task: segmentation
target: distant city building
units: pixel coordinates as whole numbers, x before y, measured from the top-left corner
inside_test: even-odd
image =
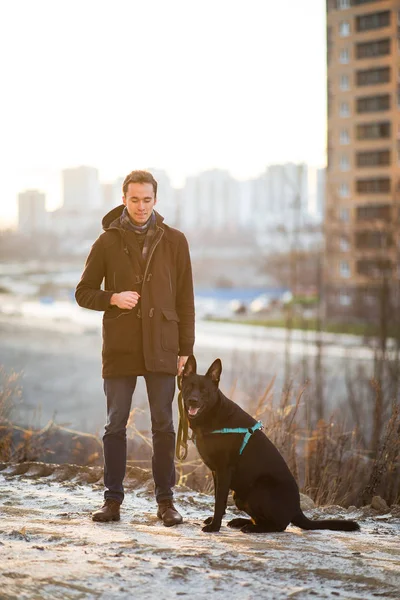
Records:
[[[255,180],[238,181],[239,187],[239,198],[240,198],[237,216],[240,227],[244,229],[252,229],[257,219],[257,215],[254,214],[254,208],[253,204]]]
[[[309,206],[310,198],[308,166],[304,164],[285,163],[287,164],[277,164],[268,166],[263,174],[254,181],[252,203],[252,209],[258,214],[253,225],[260,231],[274,226],[284,225],[288,231],[302,226],[308,219],[310,212]]]
[[[110,210],[113,206],[113,184],[111,183],[102,183],[101,185],[102,199],[102,207],[106,210]]]
[[[399,269],[400,142],[399,33],[400,0],[351,0],[344,1],[328,0],[327,7],[328,116],[328,141],[327,200],[325,217],[326,233],[326,307],[328,316],[379,314],[383,281],[395,290],[398,285]]]
[[[188,178],[181,193],[180,214],[180,226],[185,230],[200,229],[212,231],[234,231],[239,227],[238,218],[238,212],[240,201],[240,184],[225,170],[213,169]]]
[[[169,224],[183,229],[197,244],[204,245],[203,231],[218,235],[215,240],[221,247],[232,238],[231,233],[249,236],[267,252],[286,251],[289,246],[291,232],[319,223],[324,203],[322,181],[323,173],[304,165],[289,164],[269,166],[259,178],[239,182],[226,170],[212,169],[187,178],[183,189],[174,189],[166,172],[160,169],[148,168],[158,182],[158,203],[156,208]],[[100,184],[97,170],[91,167],[80,167],[72,169],[66,169],[62,172],[64,204],[60,208],[48,214],[48,224],[53,234],[65,238],[65,243],[74,246],[78,241],[87,239],[101,231],[102,216],[122,203],[124,177],[120,177],[114,181]],[[43,199],[42,205],[42,217],[45,212]]]
[[[156,209],[164,218],[167,223],[172,226],[176,226],[178,217],[178,205],[177,190],[172,187],[170,180],[166,172],[163,170],[149,167],[147,170],[152,173],[157,182],[157,199],[159,203],[156,207]]]
[[[102,196],[102,209],[106,212],[111,210],[117,206],[122,203],[122,197],[123,193],[122,190],[123,178],[119,178],[113,182],[101,184]]]
[[[326,199],[326,168],[322,168],[317,170],[316,191],[316,199],[315,212],[317,220],[322,222],[324,220]]]
[[[112,185],[113,185],[113,200],[114,206],[117,206],[122,203],[123,191],[123,183],[125,178],[121,176],[115,180],[114,181]]]
[[[82,166],[74,168],[70,168],[62,170],[63,202],[61,208],[50,213],[49,216],[52,232],[64,238],[66,247],[73,249],[77,241],[98,234],[101,230],[101,218],[108,209],[105,205],[109,200],[110,192],[108,188],[102,188],[100,183],[97,169],[93,167]]]
[[[268,166],[263,174],[253,180],[253,187],[251,195],[251,220],[250,224],[253,228],[259,244],[265,252],[287,252],[294,246],[304,249],[311,249],[320,245],[322,234],[317,228],[321,223],[321,218],[317,211],[318,195],[318,170],[305,164],[286,163]]]
[[[44,193],[37,190],[27,190],[18,194],[18,230],[25,235],[32,235],[44,231],[48,228],[47,211],[46,213],[45,203],[46,199]]]
[[[93,167],[83,166],[65,169],[62,172],[63,194],[63,208],[67,210],[73,210],[77,209],[83,211],[94,208],[101,208],[102,202],[102,192],[97,169]]]
[[[204,172],[187,178],[185,185],[179,194],[178,213],[180,226],[186,231],[205,230],[212,232],[232,232],[251,229],[264,250],[277,251],[289,247],[288,235],[293,231],[311,226],[315,227],[321,223],[321,213],[324,202],[324,191],[320,184],[324,174],[303,164],[297,165],[289,162],[288,164],[268,166],[263,174],[252,180],[239,181],[232,177],[227,171],[216,169]]]
[[[72,248],[77,240],[89,238],[93,238],[100,234],[102,229],[102,219],[106,211],[102,209],[83,210],[82,207],[74,209],[66,209],[64,207],[48,213],[51,231],[55,234],[63,238],[66,245],[70,244]]]
[[[326,168],[307,167],[308,176],[308,180],[307,184],[308,188],[308,198],[307,211],[308,215],[307,219],[310,218],[322,224],[324,212],[325,202]]]

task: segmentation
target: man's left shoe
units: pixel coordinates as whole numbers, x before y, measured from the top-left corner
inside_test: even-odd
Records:
[[[157,517],[162,520],[164,525],[168,527],[178,524],[182,523],[183,519],[179,513],[174,506],[172,499],[169,499],[158,502],[158,506]]]

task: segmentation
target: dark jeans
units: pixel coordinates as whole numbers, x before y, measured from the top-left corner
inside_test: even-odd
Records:
[[[172,414],[172,405],[175,389],[175,376],[162,373],[148,373],[144,375],[146,384],[151,416],[153,449],[152,468],[155,485],[156,500],[172,499],[173,495],[172,489],[175,484],[175,467],[174,463],[175,437]],[[114,499],[122,503],[124,496],[123,480],[126,472],[126,427],[129,416],[133,394],[136,386],[137,376],[104,379],[104,389],[107,400],[107,422],[103,438],[105,499]]]

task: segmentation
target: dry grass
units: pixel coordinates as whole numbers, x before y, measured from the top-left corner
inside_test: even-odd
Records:
[[[57,462],[64,463],[68,462],[83,465],[89,465],[102,464],[102,451],[101,442],[98,436],[72,430],[58,425],[51,420],[41,429],[21,427],[14,423],[14,414],[22,395],[22,389],[19,382],[19,375],[14,372],[8,372],[0,366],[0,462],[27,462],[32,461]]]
[[[382,430],[376,451],[376,434],[371,422],[365,422],[363,433],[356,427],[349,429],[334,415],[327,421],[321,420],[313,425],[308,422],[307,407],[302,401],[305,389],[295,391],[290,388],[283,394],[279,405],[275,406],[273,400],[273,381],[267,387],[251,412],[255,418],[263,421],[266,434],[282,453],[298,483],[301,491],[313,498],[317,505],[335,504],[347,507],[351,505],[359,506],[369,503],[374,495],[380,495],[389,505],[400,503],[400,404],[394,401],[385,421],[382,417]],[[212,478],[207,469],[196,456],[192,448],[186,463],[177,465],[181,483],[207,493],[213,489]],[[376,405],[381,406],[381,398],[377,396]],[[375,405],[371,414],[375,415],[377,409]],[[372,437],[367,433],[372,430]],[[370,443],[365,442],[370,436]]]
[[[12,437],[12,416],[16,406],[21,397],[21,389],[18,382],[18,374],[14,372],[8,372],[0,365],[0,459],[7,460],[11,460],[13,455],[12,448],[13,444]]]
[[[327,420],[311,421],[308,403],[304,399],[305,387],[296,390],[288,385],[278,404],[274,403],[273,393],[274,381],[271,381],[249,411],[264,424],[265,432],[282,453],[300,486],[301,491],[313,498],[317,505],[336,504],[344,506],[355,505],[359,506],[370,502],[373,495],[380,495],[389,505],[400,502],[400,402],[393,401],[389,410],[382,412],[382,395],[375,381],[371,382],[375,393],[375,401],[366,414],[363,405],[359,411],[363,418],[355,419],[355,427],[348,429],[336,414]],[[42,430],[23,429],[12,423],[13,408],[22,394],[15,373],[7,374],[0,368],[0,461],[22,462],[32,460],[41,460],[47,462],[72,462],[76,464],[90,465],[102,464],[102,450],[99,436],[72,431],[58,426],[51,422]],[[194,446],[191,442],[187,460],[177,463],[178,483],[208,494],[213,491],[212,475],[199,458]],[[136,427],[135,420],[138,409],[134,409],[130,416],[128,427],[128,464],[150,467],[152,450],[150,433],[141,431]],[[352,396],[352,411],[358,411],[356,397]],[[375,421],[379,412],[379,438]]]

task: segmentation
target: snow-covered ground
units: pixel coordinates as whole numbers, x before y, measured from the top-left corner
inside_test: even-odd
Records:
[[[223,526],[219,533],[205,534],[201,532],[202,520],[212,513],[213,498],[182,487],[176,489],[176,502],[186,519],[181,526],[165,528],[156,517],[150,472],[131,467],[127,480],[127,492],[120,522],[109,524],[92,523],[89,513],[102,502],[101,468],[27,463],[15,466],[0,463],[0,598],[61,599],[117,598],[170,599],[180,597],[244,600],[250,599],[323,598],[340,598],[366,600],[377,598],[400,598],[400,519],[390,514],[372,517],[370,509],[347,510],[333,507],[308,511],[309,516],[322,514],[357,519],[362,527],[359,533],[343,533],[326,531],[306,532],[290,526],[285,533],[246,535]],[[235,514],[231,506],[227,518]]]

